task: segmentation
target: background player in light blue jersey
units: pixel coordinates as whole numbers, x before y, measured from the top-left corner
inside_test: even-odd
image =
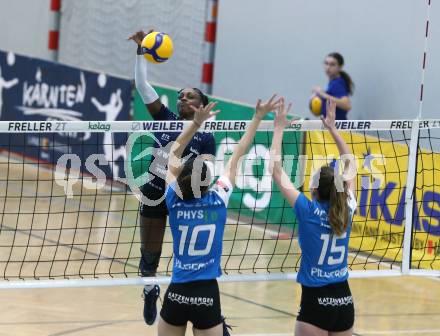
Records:
[[[218,113],[213,110],[215,103],[210,103],[205,107],[194,108],[194,118],[190,125],[184,129],[171,148],[168,167],[166,195],[166,203],[169,213],[169,221],[173,238],[173,251],[174,255],[172,280],[165,295],[158,328],[160,336],[184,336],[188,320],[192,323],[194,336],[217,336],[229,334],[221,314],[220,295],[216,278],[221,275],[221,260],[223,235],[227,217],[227,204],[233,189],[238,162],[252,142],[261,119],[269,112],[277,108],[281,101],[274,96],[265,103],[258,101],[255,114],[248,128],[236,147],[224,171],[212,187],[210,172],[202,156],[188,159],[182,164],[181,155],[204,121]]]
[[[336,104],[334,100],[327,100],[327,116],[322,119],[324,125],[333,137],[341,156],[345,155],[345,165],[343,174],[339,174],[333,168],[326,166],[321,167],[319,172],[312,177],[312,201],[296,189],[282,168],[280,156],[284,129],[289,124],[286,117],[290,106],[286,109],[282,100],[277,114],[271,151],[272,157],[273,176],[282,193],[294,210],[298,221],[299,244],[302,251],[301,262],[297,280],[302,286],[301,304],[295,330],[296,335],[312,335],[316,336],[325,335],[352,335],[352,329],[354,322],[354,309],[353,300],[347,280],[348,276],[347,255],[352,216],[356,207],[355,192],[355,178],[356,174],[352,169],[351,160],[346,157],[352,153],[338,132],[335,126]]]

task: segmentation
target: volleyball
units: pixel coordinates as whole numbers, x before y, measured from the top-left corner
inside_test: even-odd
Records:
[[[310,99],[310,101],[309,106],[310,110],[315,116],[319,116],[321,114],[322,108],[322,100],[320,97],[316,96],[315,96]]]
[[[162,63],[168,60],[172,56],[173,52],[173,43],[171,37],[167,34],[160,32],[151,32],[145,36],[141,44],[142,50],[144,56],[149,62],[156,63]]]

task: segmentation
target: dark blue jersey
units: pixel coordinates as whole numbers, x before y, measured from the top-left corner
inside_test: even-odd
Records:
[[[330,81],[326,90],[326,93],[336,98],[341,98],[349,96],[349,90],[346,82],[342,77],[338,77],[331,80]],[[336,110],[336,120],[347,120],[347,111],[337,107]],[[326,100],[322,99],[323,102],[322,107],[322,114],[325,118],[326,114]]]
[[[169,213],[169,222],[173,239],[173,251],[174,257],[172,277],[172,283],[182,283],[203,280],[215,279],[221,275],[221,261],[223,236],[227,215],[227,204],[233,188],[231,183],[227,177],[221,176],[217,181],[214,186],[209,189],[207,193],[200,198],[196,198],[188,201],[183,201],[176,192],[177,184],[173,183],[166,190],[166,202]]]
[[[152,188],[165,193],[165,181],[170,150],[172,144],[180,134],[177,132],[154,132],[153,134],[155,138],[152,161],[149,167],[150,178],[146,186],[151,187],[144,190],[147,190]],[[186,158],[189,155],[187,159],[196,157],[203,154],[209,154],[215,156],[216,152],[216,149],[214,137],[212,133],[204,132],[197,132],[183,152],[182,158]],[[166,107],[167,106],[162,105],[160,112],[153,118],[158,121],[171,121],[178,120],[177,116]]]

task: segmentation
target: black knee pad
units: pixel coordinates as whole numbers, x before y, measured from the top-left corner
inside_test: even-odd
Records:
[[[153,252],[147,251],[141,248],[141,256],[139,266],[139,270],[142,276],[145,277],[154,276],[157,270],[159,263],[161,255],[161,251],[157,252]]]

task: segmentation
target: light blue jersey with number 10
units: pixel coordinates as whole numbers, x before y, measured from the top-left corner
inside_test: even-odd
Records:
[[[187,201],[180,199],[174,189],[177,184],[171,184],[166,191],[166,202],[169,212],[169,221],[173,239],[173,245],[174,259],[172,277],[172,283],[184,283],[194,281],[215,279],[221,275],[221,261],[223,236],[227,215],[227,204],[233,188],[228,178],[221,176],[203,197]]]
[[[318,287],[327,285],[331,283],[342,282],[348,278],[348,267],[347,263],[348,249],[348,245],[351,228],[352,217],[357,205],[353,193],[349,191],[348,203],[349,209],[349,222],[346,232],[340,236],[333,234],[328,218],[329,203],[315,200],[310,200],[301,192],[294,206],[294,209],[299,225],[298,231],[299,235],[299,242],[302,252],[301,262],[297,280],[300,284],[310,287]]]

